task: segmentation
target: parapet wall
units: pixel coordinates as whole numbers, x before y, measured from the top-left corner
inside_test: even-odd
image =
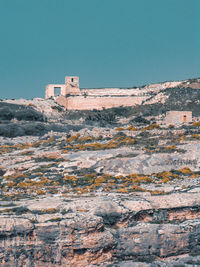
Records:
[[[142,95],[144,94],[143,90],[141,90],[138,88],[130,88],[132,89],[124,88],[100,88],[98,89],[82,89],[80,90],[82,95],[93,96],[97,96],[95,97],[102,96],[137,96]]]

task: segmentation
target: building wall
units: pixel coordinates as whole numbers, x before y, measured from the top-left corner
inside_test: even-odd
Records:
[[[131,96],[117,97],[112,97],[110,96],[104,97],[88,96],[90,97],[78,96],[73,96],[71,97],[66,97],[68,98],[62,97],[57,97],[56,100],[59,104],[64,106],[66,109],[73,110],[88,110],[97,109],[99,110],[105,108],[110,108],[122,106],[133,106],[138,104],[141,105],[142,101],[146,99],[145,97],[135,97]]]
[[[66,85],[64,84],[50,84],[46,86],[45,91],[45,98],[48,99],[46,98],[54,97],[55,95],[55,89],[56,87],[60,87],[61,89],[61,95],[64,96],[66,95]]]
[[[166,112],[165,123],[170,124],[175,124],[188,123],[192,122],[192,112],[190,111],[169,111],[167,113]],[[185,119],[184,117],[185,115]]]
[[[65,78],[66,90],[66,94],[78,95],[82,93],[81,92],[79,86],[79,77],[75,76],[66,76]]]

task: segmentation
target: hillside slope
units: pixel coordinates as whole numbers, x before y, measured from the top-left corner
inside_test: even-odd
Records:
[[[155,85],[149,85],[140,89],[150,90],[146,101],[141,105],[130,107],[121,107],[104,110],[80,111],[66,111],[53,100],[36,99],[30,100],[8,100],[0,102],[0,255],[1,266],[17,266],[21,267],[36,266],[67,266],[71,267],[116,266],[121,267],[134,266],[160,267],[171,266],[200,266],[200,121],[177,125],[159,125],[154,122],[168,110],[192,110],[194,115],[198,117],[200,96],[199,80],[189,80],[184,82]]]

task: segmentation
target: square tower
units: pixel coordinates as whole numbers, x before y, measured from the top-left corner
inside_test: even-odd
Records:
[[[66,95],[69,94],[80,94],[79,81],[79,77],[75,76],[66,76],[65,79],[66,91]]]

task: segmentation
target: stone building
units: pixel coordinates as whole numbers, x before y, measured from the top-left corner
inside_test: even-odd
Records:
[[[129,88],[131,89],[113,88],[87,89],[80,89],[79,84],[79,77],[75,76],[66,76],[65,79],[65,84],[50,84],[46,86],[45,95],[46,99],[53,97],[57,103],[63,106],[67,109],[72,110],[87,110],[109,108],[122,106],[133,106],[137,104],[142,104],[143,101],[146,100],[146,96],[142,95],[141,91],[137,89]]]
[[[192,112],[190,111],[168,111],[166,114],[166,116],[164,122],[167,124],[175,124],[173,125],[179,124],[188,123],[192,122]]]
[[[79,87],[79,77],[75,76],[65,76],[65,84],[50,84],[46,86],[45,97],[46,99],[53,97],[55,101],[69,110],[87,110],[109,108],[124,106],[128,107],[129,106],[141,105],[145,103],[151,104],[159,102],[163,104],[167,96],[161,92],[166,88],[172,88],[177,86],[182,83],[181,81],[177,82],[168,82],[157,84],[153,84],[141,87],[125,88],[93,88],[89,89]],[[153,94],[155,97],[151,98]]]
[[[76,94],[80,94],[79,81],[79,77],[75,76],[71,76],[69,77],[65,77],[65,84],[50,84],[46,86],[45,94],[45,98],[55,97],[62,96],[66,97],[66,96],[70,94],[74,95]]]

